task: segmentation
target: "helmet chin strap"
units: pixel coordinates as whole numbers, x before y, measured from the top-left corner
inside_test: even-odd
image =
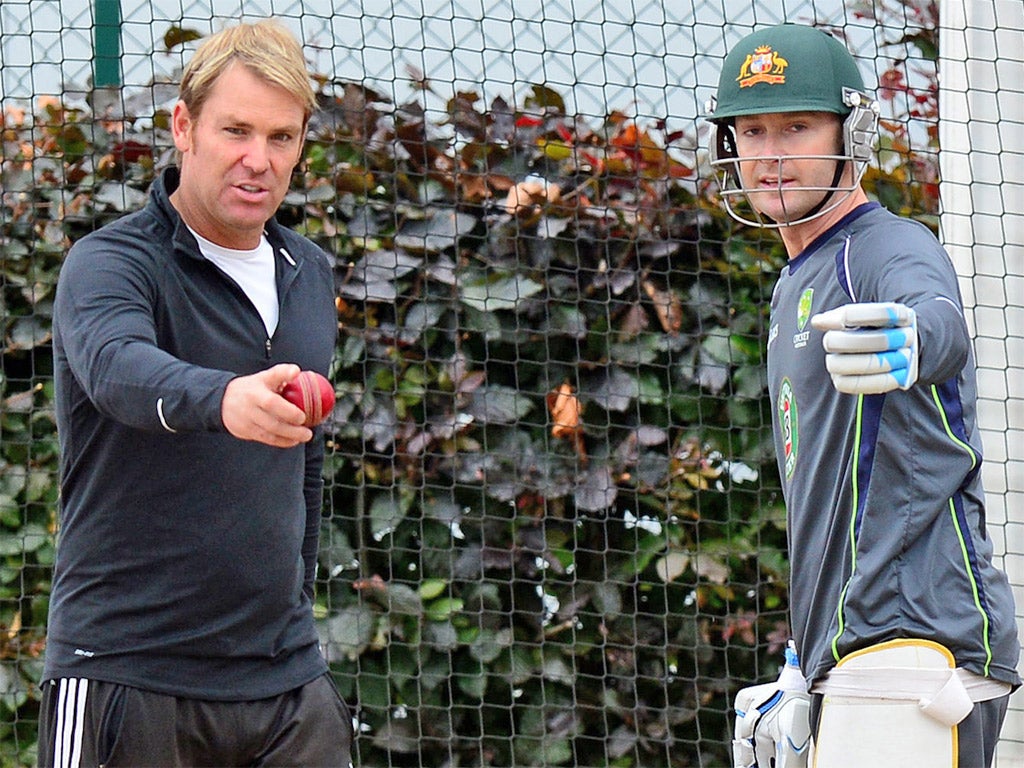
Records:
[[[836,160],[836,166],[831,185],[831,189],[828,190],[819,202],[799,218],[802,221],[815,217],[825,206],[832,197],[838,191],[838,187],[842,176],[846,160]],[[786,226],[787,222],[781,225]]]

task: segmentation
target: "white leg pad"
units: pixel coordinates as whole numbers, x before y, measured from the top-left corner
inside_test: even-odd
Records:
[[[957,768],[957,726],[946,725],[923,711],[920,702],[905,698],[885,698],[884,694],[871,696],[848,696],[824,693],[812,764],[816,768],[874,768],[880,766],[892,766],[900,768]],[[931,641],[907,639],[887,642],[852,653],[837,664],[837,668],[892,670],[894,675],[913,675],[914,670],[946,671],[956,667],[952,655],[942,646]],[[900,683],[894,678],[894,687]]]

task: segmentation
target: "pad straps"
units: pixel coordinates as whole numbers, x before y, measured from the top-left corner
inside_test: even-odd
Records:
[[[837,667],[831,670],[826,677],[812,685],[811,693],[860,698],[915,701],[924,713],[950,727],[962,721],[971,711],[975,702],[984,701],[1008,695],[1013,690],[1009,684],[981,676],[962,668],[944,670],[896,667],[849,668]]]

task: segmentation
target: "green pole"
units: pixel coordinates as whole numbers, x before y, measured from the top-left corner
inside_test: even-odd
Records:
[[[94,33],[93,84],[95,88],[116,87],[121,86],[120,59],[120,38],[121,16],[119,0],[94,0]]]

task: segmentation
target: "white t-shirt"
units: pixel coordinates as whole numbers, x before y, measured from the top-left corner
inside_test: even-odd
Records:
[[[279,317],[279,306],[276,287],[275,266],[272,246],[263,234],[256,248],[249,250],[239,250],[223,247],[204,238],[189,227],[190,232],[195,236],[202,254],[232,278],[242,289],[258,311],[264,323],[268,336],[273,336]]]

